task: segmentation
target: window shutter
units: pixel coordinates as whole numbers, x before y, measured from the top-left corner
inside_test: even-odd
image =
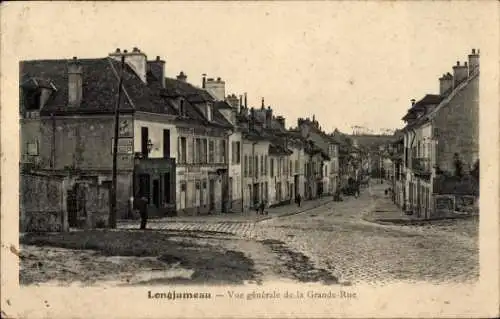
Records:
[[[190,158],[185,161],[188,163],[194,163],[194,149],[193,145],[194,143],[194,139],[192,138],[188,138],[186,142],[187,144],[187,153],[189,157]]]

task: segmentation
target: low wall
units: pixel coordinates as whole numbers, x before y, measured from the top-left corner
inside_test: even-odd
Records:
[[[37,175],[35,174],[26,174],[22,173],[20,176],[20,232],[51,232],[66,231],[69,229],[66,205],[66,197],[65,188],[68,180],[62,177]]]

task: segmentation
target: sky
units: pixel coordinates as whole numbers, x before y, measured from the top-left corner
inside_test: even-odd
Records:
[[[275,113],[286,117],[286,126],[295,126],[299,117],[315,117],[323,129],[329,132],[336,128],[349,134],[354,126],[365,126],[376,132],[386,128],[394,129],[403,127],[401,119],[409,107],[411,98],[419,99],[428,93],[437,95],[439,88],[438,78],[444,73],[451,72],[456,60],[465,61],[472,48],[480,48],[488,38],[484,36],[492,26],[488,17],[492,9],[483,2],[464,1],[458,2],[425,2],[387,1],[377,2],[339,1],[323,2],[179,2],[62,3],[37,3],[25,2],[3,5],[2,40],[9,42],[9,48],[2,52],[18,60],[80,57],[84,58],[103,57],[117,48],[130,50],[137,46],[153,60],[157,55],[166,60],[166,76],[175,77],[182,69],[192,84],[201,85],[201,75],[205,73],[210,77],[220,77],[226,81],[226,94],[247,92],[249,105],[259,107],[262,96]]]

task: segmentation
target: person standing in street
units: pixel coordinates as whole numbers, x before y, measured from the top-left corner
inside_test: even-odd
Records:
[[[299,208],[301,205],[301,195],[299,194],[297,194],[296,201]]]
[[[139,211],[141,219],[140,229],[142,230],[146,229],[147,220],[148,216],[147,211],[147,199],[143,196],[139,197],[134,200],[135,208]]]

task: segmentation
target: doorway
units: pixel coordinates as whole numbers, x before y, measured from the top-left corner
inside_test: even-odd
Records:
[[[153,205],[157,208],[159,208],[160,204],[159,202],[160,200],[160,183],[158,179],[154,179],[153,182]]]
[[[209,206],[210,210],[214,210],[215,208],[215,180],[211,179],[210,181],[209,179]]]

